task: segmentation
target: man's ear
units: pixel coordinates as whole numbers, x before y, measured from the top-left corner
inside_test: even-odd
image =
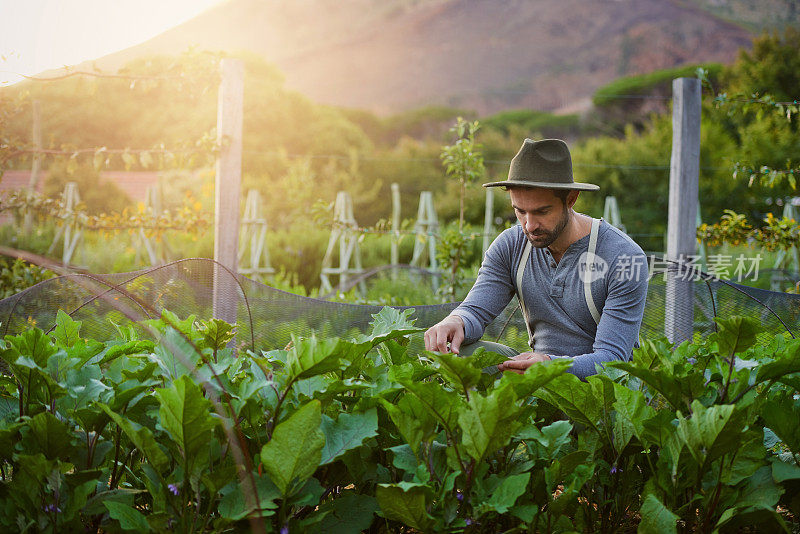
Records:
[[[574,206],[581,191],[577,190],[571,190],[568,195],[567,198],[567,207],[570,209]]]

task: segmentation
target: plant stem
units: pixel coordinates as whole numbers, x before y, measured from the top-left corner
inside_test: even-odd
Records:
[[[732,377],[733,370],[735,365],[735,354],[732,349],[730,357],[729,371],[728,375],[720,400],[720,404],[724,404]]]
[[[114,489],[117,482],[116,477],[118,466],[119,455],[121,444],[121,426],[117,424],[117,430],[115,450],[115,455],[113,464],[112,473],[110,479],[109,490]]]
[[[270,427],[268,427],[268,436],[271,441],[272,436],[272,432],[275,426],[277,426],[281,406],[292,387],[297,378],[295,377],[288,383],[286,388],[283,393],[279,399],[274,411],[272,419],[274,424]]]

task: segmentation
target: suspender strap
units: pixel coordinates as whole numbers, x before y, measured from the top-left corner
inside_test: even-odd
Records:
[[[532,245],[526,238],[526,245],[517,270],[516,279],[517,293],[524,320],[529,337],[529,344],[533,349],[533,336],[531,331],[527,309],[524,302],[522,281],[525,269],[527,267]],[[601,315],[596,306],[591,291],[591,286],[592,278],[588,272],[584,275],[584,291],[586,303],[589,310],[596,323],[599,323]],[[588,249],[586,270],[595,261],[597,240],[600,223],[600,219],[593,219],[590,234]]]
[[[589,310],[596,323],[599,323],[601,315],[596,306],[591,291],[592,277],[588,271],[590,267],[595,261],[597,239],[600,222],[599,219],[593,219],[591,229],[585,268],[584,275],[584,290],[586,303]]]
[[[533,349],[533,336],[530,327],[527,310],[524,302],[522,282],[525,269],[527,266],[532,246],[529,240],[526,239],[526,245],[517,270],[516,277],[517,295],[520,303],[520,307],[522,311],[523,317],[529,337],[529,344]]]

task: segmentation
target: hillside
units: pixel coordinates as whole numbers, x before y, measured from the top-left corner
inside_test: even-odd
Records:
[[[142,44],[95,61],[102,70],[114,70],[130,59],[150,54],[176,54],[194,44],[202,49],[252,50],[277,65],[285,74],[288,88],[295,89],[319,102],[388,113],[426,105],[444,105],[472,109],[484,114],[511,108],[555,109],[580,109],[596,88],[616,78],[689,63],[733,61],[739,48],[748,46],[753,36],[739,25],[723,21],[693,4],[672,0],[435,0],[424,1],[342,0],[229,0],[201,15]]]

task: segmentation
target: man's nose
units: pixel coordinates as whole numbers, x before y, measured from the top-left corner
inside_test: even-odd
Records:
[[[524,227],[528,233],[531,233],[538,229],[539,225],[533,217],[526,217],[524,221]]]

